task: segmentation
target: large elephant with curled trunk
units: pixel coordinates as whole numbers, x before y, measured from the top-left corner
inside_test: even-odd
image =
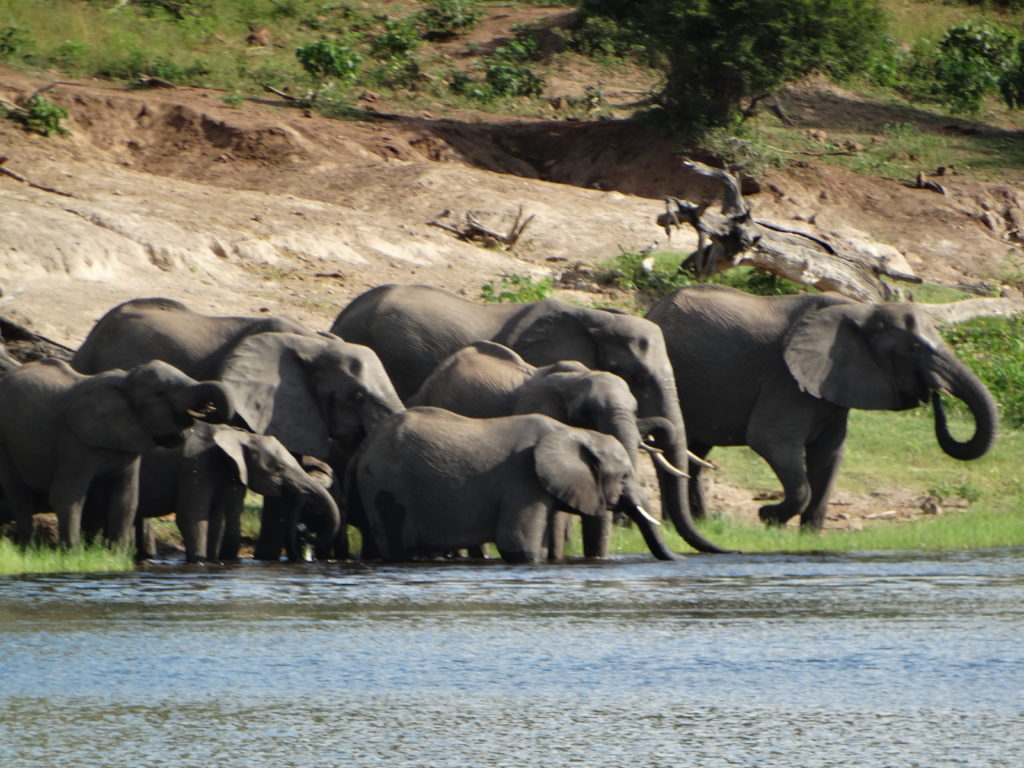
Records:
[[[948,455],[964,461],[981,457],[991,447],[997,431],[996,405],[986,388],[941,339],[925,310],[911,303],[864,304],[833,294],[761,297],[718,286],[693,286],[677,290],[654,305],[646,316],[662,328],[676,374],[682,407],[687,416],[691,450],[703,457],[714,445],[748,445],[767,461],[783,485],[783,501],[760,508],[760,518],[768,524],[781,525],[798,514],[804,528],[819,529],[823,524],[827,503],[841,462],[850,408],[900,410],[933,401],[937,442]],[[975,419],[973,436],[960,443],[948,431],[940,393],[948,393],[964,402]],[[693,508],[700,509],[699,483],[694,481]]]
[[[542,366],[565,360],[577,361],[592,369],[609,371],[625,379],[637,401],[639,418],[663,417],[672,427],[658,436],[657,446],[673,466],[683,466],[686,461],[686,436],[673,373],[659,328],[648,321],[621,313],[576,306],[552,299],[526,304],[486,304],[474,302],[434,287],[418,285],[389,285],[377,287],[356,298],[341,312],[330,330],[348,340],[374,348],[403,400],[412,396],[441,361],[460,348],[477,341],[490,340],[511,348],[531,365]],[[685,478],[661,469],[658,473],[663,516],[671,519],[688,544],[703,552],[723,552],[697,530],[690,515]]]
[[[571,426],[589,429],[611,435],[621,443],[636,471],[641,448],[655,451],[643,439],[653,433],[669,443],[673,437],[671,423],[663,417],[638,418],[636,400],[623,378],[605,371],[593,371],[577,361],[564,361],[541,367],[532,366],[513,350],[494,342],[480,341],[464,347],[441,362],[416,393],[405,404],[410,407],[424,405],[440,407],[469,417],[482,418],[533,413],[546,415]],[[609,552],[611,518],[609,514],[582,517],[583,551],[586,556],[601,557]],[[553,557],[558,558],[570,515],[559,513],[552,539]]]
[[[493,541],[503,559],[510,562],[538,562],[545,559],[553,515],[560,510],[586,516],[601,516],[608,509],[620,510],[636,522],[653,554],[660,559],[675,559],[659,537],[658,524],[644,509],[644,500],[624,447],[610,435],[568,426],[543,415],[531,414],[488,419],[470,419],[440,408],[416,407],[393,417],[368,437],[347,468],[346,505],[377,553],[390,562],[440,554]]]
[[[32,514],[49,509],[57,514],[61,544],[71,547],[79,543],[86,506],[110,542],[129,544],[138,502],[140,456],[153,448],[180,445],[184,432],[198,420],[221,422],[232,417],[231,399],[225,387],[217,382],[198,382],[165,362],[153,361],[128,370],[115,370],[91,376],[79,374],[62,361],[46,360],[26,364],[0,377],[0,484],[16,519],[19,542],[26,543],[32,532]]]

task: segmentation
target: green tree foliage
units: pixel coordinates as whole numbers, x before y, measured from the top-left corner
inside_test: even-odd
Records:
[[[877,0],[584,0],[583,13],[609,17],[633,32],[636,38],[661,50],[668,59],[666,83],[660,98],[668,114],[689,133],[698,136],[710,128],[738,123],[745,110],[786,83],[819,71],[834,77],[845,77],[865,67],[884,39],[885,18]]]
[[[1002,77],[1015,69],[1020,70],[1020,60],[1018,52],[1019,37],[1014,31],[1000,25],[971,22],[951,27],[939,44],[934,73],[939,100],[958,112],[971,113],[979,111],[985,96],[999,91]],[[1016,90],[1010,87],[1011,95]]]
[[[323,39],[296,48],[296,56],[302,66],[321,87],[327,81],[333,78],[350,81],[354,80],[364,58],[343,41],[335,39]]]

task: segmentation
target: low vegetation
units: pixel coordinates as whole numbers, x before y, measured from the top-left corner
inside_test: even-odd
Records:
[[[74,573],[131,571],[134,567],[134,558],[132,553],[126,550],[112,549],[101,544],[89,545],[71,551],[44,545],[38,545],[23,549],[15,545],[11,539],[0,536],[0,576],[61,572]]]

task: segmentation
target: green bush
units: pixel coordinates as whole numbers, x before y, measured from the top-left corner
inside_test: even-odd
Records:
[[[494,303],[525,303],[543,300],[548,297],[554,288],[554,278],[543,278],[536,280],[529,276],[513,274],[502,276],[497,287],[492,281],[482,285],[479,298],[484,301]]]
[[[596,279],[599,284],[613,286],[622,290],[636,291],[648,298],[653,300],[669,293],[677,288],[694,282],[692,276],[679,270],[680,255],[661,255],[657,257],[641,252],[624,252],[609,261],[604,269],[597,273]]]
[[[1017,315],[1009,318],[988,317],[977,318],[942,329],[942,336],[954,349],[959,358],[969,366],[989,388],[1000,407],[1002,422],[1017,428],[1024,428],[1024,316]]]
[[[296,49],[296,56],[303,68],[313,79],[319,92],[332,77],[351,82],[355,80],[364,58],[345,41],[337,39],[321,39],[321,40],[301,46]]]
[[[33,36],[27,31],[16,27],[11,26],[0,28],[0,60],[9,59],[25,54],[33,43]]]
[[[426,40],[441,41],[453,38],[470,30],[478,23],[482,16],[477,0],[435,0],[428,6],[414,16],[422,29],[422,35]]]
[[[692,139],[714,127],[735,125],[754,102],[772,94],[782,85],[815,72],[842,78],[866,68],[884,40],[885,18],[877,0],[636,0],[587,0],[583,9],[607,16],[628,29],[632,29],[665,54],[668,61],[666,81],[659,98],[668,116]]]
[[[1020,37],[1009,28],[994,24],[969,22],[950,28],[938,46],[934,75],[938,99],[956,112],[973,113],[979,111],[985,96],[999,92],[1001,75],[1020,63],[1017,52]]]
[[[25,112],[7,110],[0,106],[5,112],[7,117],[22,124],[26,130],[45,136],[49,136],[53,134],[67,134],[68,130],[61,125],[61,121],[68,117],[68,110],[40,95],[36,95],[24,105]]]

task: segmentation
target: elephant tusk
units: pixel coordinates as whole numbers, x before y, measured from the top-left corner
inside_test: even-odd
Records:
[[[647,520],[651,524],[657,526],[661,526],[661,522],[649,514],[646,509],[642,505],[636,505],[636,509],[643,518]]]
[[[690,477],[688,474],[684,473],[664,458],[664,454],[662,450],[642,441],[639,447],[654,457],[659,456],[661,457],[662,466],[668,471],[673,474],[678,472],[682,474],[676,476]],[[703,468],[718,470],[716,465],[698,456],[688,449],[686,453],[688,460]],[[656,462],[660,460],[654,458]]]
[[[655,464],[667,472],[677,477],[686,478],[690,478],[689,474],[672,465],[665,457],[661,450],[643,443],[641,443],[641,448],[650,454]]]
[[[687,457],[692,462],[703,468],[717,470],[717,466],[713,463],[708,461],[688,450],[687,451]]]

